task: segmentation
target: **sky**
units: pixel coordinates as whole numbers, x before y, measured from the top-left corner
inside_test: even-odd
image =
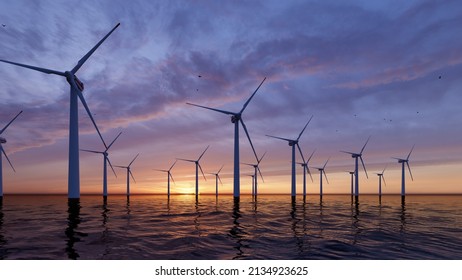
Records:
[[[260,166],[264,182],[259,177],[259,193],[290,193],[291,151],[286,142],[267,137],[268,134],[286,138],[296,138],[310,117],[314,116],[298,142],[306,158],[315,150],[309,166],[320,167],[329,159],[325,170],[330,184],[324,183],[324,193],[350,193],[350,175],[346,172],[354,170],[354,160],[340,150],[359,152],[369,136],[363,156],[369,177],[360,169],[360,193],[378,193],[378,173],[385,168],[383,193],[400,193],[401,167],[393,157],[406,157],[414,144],[410,160],[413,182],[407,172],[406,193],[462,193],[462,132],[460,128],[462,96],[462,40],[460,34],[462,23],[462,7],[458,1],[122,1],[33,1],[1,0],[0,5],[0,59],[63,71],[72,69],[80,58],[117,24],[121,24],[76,74],[85,85],[84,96],[107,143],[123,132],[109,151],[112,165],[126,165],[139,153],[131,168],[137,183],[131,182],[131,193],[166,193],[167,175],[154,169],[168,169],[177,158],[196,159],[210,145],[200,162],[208,180],[199,179],[201,193],[213,193],[215,189],[214,173],[222,167],[220,193],[232,193],[234,128],[227,115],[188,105],[188,102],[230,111],[239,111],[265,76],[265,81],[242,114],[258,155],[266,154]],[[15,168],[15,173],[3,159],[4,193],[67,193],[68,132],[69,118],[69,85],[63,78],[1,63],[0,68],[0,127],[5,126],[20,110],[25,111],[2,135],[8,142],[3,146]],[[101,193],[103,160],[102,155],[80,152],[81,194]],[[195,166],[188,162],[177,162],[173,169],[172,193],[194,193]],[[80,149],[102,150],[103,146],[83,107],[79,105]],[[125,193],[126,171],[116,168],[117,176],[108,172],[109,194]],[[241,126],[240,135],[241,162],[254,163],[255,159]],[[241,193],[250,193],[253,168],[241,164]],[[312,168],[313,180],[308,179],[307,192],[319,193],[319,172]],[[302,192],[302,169],[297,165],[297,193]]]

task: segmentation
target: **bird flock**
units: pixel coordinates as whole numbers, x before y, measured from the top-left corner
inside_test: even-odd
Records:
[[[130,177],[135,180],[130,168],[134,161],[139,157],[138,153],[127,166],[113,165],[109,159],[108,151],[122,133],[121,132],[107,145],[96,123],[83,95],[84,85],[77,77],[76,73],[88,59],[113,32],[119,27],[120,22],[87,53],[83,56],[70,71],[61,71],[43,68],[0,59],[1,62],[44,73],[65,77],[70,86],[70,110],[69,143],[68,192],[68,199],[80,199],[79,151],[102,154],[104,159],[103,172],[103,197],[106,201],[108,195],[107,176],[107,163],[115,174],[114,167],[126,169],[127,175],[127,198],[130,194]],[[258,196],[258,175],[263,179],[260,168],[260,164],[267,152],[259,157],[256,152],[243,118],[243,113],[266,79],[265,77],[244,104],[239,112],[232,112],[190,103],[186,104],[228,115],[234,125],[234,152],[233,195],[236,200],[240,197],[240,164],[248,165],[254,168],[254,174],[250,175],[252,179],[252,196]],[[298,162],[303,168],[303,197],[306,197],[306,174],[308,173],[313,181],[309,166],[309,162],[313,156],[314,152],[306,159],[298,142],[314,116],[311,116],[296,139],[284,138],[279,136],[265,135],[271,138],[288,142],[291,149],[291,195],[294,200],[297,194],[296,183],[296,147],[303,162]],[[79,99],[84,107],[105,148],[104,151],[79,149],[78,103]],[[197,199],[199,192],[199,169],[205,179],[206,177],[199,162],[210,146],[207,146],[197,159],[189,159],[177,158],[168,169],[155,169],[158,171],[167,173],[167,195],[170,196],[170,179],[174,182],[171,171],[178,160],[195,163],[195,194]],[[359,160],[368,177],[362,155],[369,141],[369,136],[359,153],[344,151],[340,151],[349,154],[354,159],[355,167],[354,171],[349,171],[351,178],[351,195],[357,198],[359,194]],[[239,124],[241,124],[255,156],[255,163],[241,163],[239,149]],[[22,112],[21,111],[3,127],[0,131],[0,200],[3,196],[2,155],[6,158],[11,168],[15,170],[2,145],[6,143],[6,139],[1,136],[4,131],[14,122]],[[394,158],[402,165],[401,196],[405,197],[405,164],[413,180],[412,174],[409,164],[409,159],[414,147],[414,145],[406,158]],[[329,160],[328,158],[324,165],[316,168],[320,175],[320,197],[323,193],[323,176],[328,181],[325,169]],[[215,173],[209,173],[215,176],[215,192],[218,197],[218,183],[222,183],[219,175],[224,165]],[[385,167],[381,173],[376,173],[379,178],[379,196],[381,196],[381,183],[385,181],[384,177]]]

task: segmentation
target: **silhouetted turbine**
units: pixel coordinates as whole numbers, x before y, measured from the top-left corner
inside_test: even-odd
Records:
[[[365,166],[362,156],[362,154],[370,138],[371,137],[369,137],[359,153],[354,153],[345,151],[341,151],[341,152],[349,154],[355,159],[355,196],[358,197],[359,193],[359,183],[358,164],[358,158],[360,159],[365,172],[367,179],[368,177],[367,172]]]
[[[187,159],[177,158],[178,160],[190,162],[195,163],[196,168],[195,173],[195,193],[196,197],[198,196],[199,192],[198,173],[199,168],[204,178],[205,181],[206,179],[206,178],[203,171],[201,166],[199,162],[209,147],[208,145],[207,147],[199,157],[197,160],[193,160]]]
[[[295,198],[296,194],[296,181],[295,162],[296,164],[295,155],[295,147],[296,145],[298,149],[302,158],[303,162],[305,162],[304,156],[298,143],[300,138],[313,117],[312,115],[311,118],[310,118],[297,138],[298,139],[290,139],[279,137],[268,135],[266,135],[266,136],[286,141],[288,142],[288,145],[292,147],[292,167],[291,188],[291,194],[292,198]]]
[[[132,173],[130,168],[132,163],[134,162],[139,155],[138,153],[129,164],[128,166],[116,166],[118,165],[114,166],[120,168],[125,168],[127,171],[127,197],[131,196],[130,195],[130,182],[129,177],[131,176],[134,182],[136,183],[136,181]]]
[[[409,159],[412,152],[415,146],[415,144],[414,144],[411,149],[406,159],[394,158],[392,158],[397,160],[399,161],[397,162],[402,164],[402,177],[401,192],[401,196],[404,197],[405,195],[405,164],[407,165],[411,178],[412,181],[413,179],[413,178],[411,170],[409,164]]]
[[[384,174],[384,173],[386,169],[386,166],[381,173],[376,173],[376,174],[379,178],[379,197],[381,197],[382,193],[382,186],[381,184],[383,179],[383,183],[386,185]]]
[[[312,175],[311,173],[308,164],[315,152],[314,150],[306,162],[300,163],[299,163],[303,168],[303,195],[305,198],[306,194],[306,172],[307,174],[307,171],[310,176],[312,183],[313,181]]]
[[[170,196],[170,177],[174,183],[173,175],[172,177],[171,171],[172,169],[175,165],[177,161],[176,159],[175,161],[168,170],[159,169],[155,169],[155,170],[163,172],[166,172],[167,174],[168,187],[167,192],[168,196]]]
[[[257,157],[257,164],[254,164],[242,163],[249,166],[252,166],[254,169],[254,181],[252,191],[252,195],[256,196],[257,194],[258,196],[258,176],[257,172],[259,173],[262,180],[264,183],[264,180],[260,169],[259,166],[260,163],[266,154],[266,151],[259,160]]]
[[[70,114],[69,137],[69,156],[68,179],[68,198],[80,198],[80,188],[79,165],[79,138],[78,115],[78,100],[79,98],[88,114],[101,139],[102,137],[82,93],[84,88],[83,84],[75,75],[87,60],[96,50],[111,34],[120,24],[119,22],[105,37],[101,40],[84,56],[79,60],[72,70],[63,72],[14,62],[0,59],[0,61],[22,67],[48,74],[52,74],[65,77],[70,86]]]
[[[219,180],[222,186],[223,184],[219,175],[219,174],[223,168],[224,166],[223,164],[222,167],[216,172],[218,173],[208,173],[215,176],[216,186],[216,196],[218,196],[218,182]]]
[[[327,184],[328,182],[329,184],[326,173],[325,172],[325,168],[329,160],[329,158],[325,163],[323,167],[321,168],[315,168],[319,170],[317,171],[320,171],[320,196],[322,199],[323,193],[323,179],[322,175],[324,174]]]
[[[2,159],[2,155],[4,155],[8,162],[14,172],[16,172],[13,166],[4,149],[2,145],[3,144],[7,143],[6,139],[0,136],[0,198],[1,200],[3,196],[3,174]],[[0,135],[8,128],[11,124],[23,111],[20,111],[4,128],[0,130]]]
[[[239,156],[240,156],[239,151],[239,121],[243,127],[251,146],[254,153],[256,159],[258,160],[256,153],[245,124],[242,118],[242,114],[249,103],[263,83],[266,79],[265,77],[258,87],[246,102],[238,113],[212,108],[194,104],[188,103],[186,104],[190,105],[211,110],[224,114],[231,115],[231,121],[234,125],[234,175],[233,190],[233,194],[235,198],[240,198],[240,174],[239,161],[240,163]]]

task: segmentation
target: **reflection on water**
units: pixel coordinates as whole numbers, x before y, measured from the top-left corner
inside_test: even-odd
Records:
[[[359,201],[351,200],[350,195],[325,195],[321,201],[316,195],[293,199],[289,196],[258,195],[258,200],[246,195],[235,201],[232,196],[201,196],[197,201],[194,195],[173,195],[168,199],[164,196],[131,196],[129,201],[125,195],[113,196],[101,205],[101,196],[84,196],[79,200],[69,200],[64,196],[13,196],[5,197],[0,205],[0,259],[230,259],[462,259],[462,207],[459,196],[408,196],[403,204],[400,196],[383,196],[380,202],[376,196],[361,196]],[[66,245],[63,251],[63,239]]]

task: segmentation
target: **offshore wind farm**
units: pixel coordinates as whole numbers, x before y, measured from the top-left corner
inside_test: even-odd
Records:
[[[157,213],[152,220],[160,222],[173,235],[176,227],[186,236],[214,235],[219,240],[215,251],[204,245],[196,256],[175,237],[140,240],[140,246],[159,246],[171,242],[180,246],[173,251],[163,250],[165,258],[404,258],[459,258],[458,252],[440,252],[446,243],[431,243],[436,247],[415,245],[409,232],[405,241],[415,246],[404,253],[392,247],[389,252],[366,253],[368,247],[396,241],[406,227],[427,234],[435,234],[429,224],[414,224],[412,219],[440,208],[430,200],[441,198],[448,216],[438,224],[442,230],[452,219],[460,230],[460,218],[453,197],[460,198],[461,134],[458,129],[462,115],[459,109],[460,100],[462,57],[458,51],[462,43],[455,35],[462,11],[456,1],[444,6],[430,3],[412,2],[394,5],[377,2],[328,3],[294,2],[277,5],[273,2],[237,3],[208,1],[182,4],[191,8],[179,7],[177,2],[152,4],[148,1],[110,5],[81,2],[70,12],[66,6],[39,2],[30,8],[24,1],[0,3],[0,14],[5,23],[0,30],[0,150],[0,258],[20,258],[24,249],[11,234],[25,229],[13,222],[24,209],[20,203],[46,205],[46,197],[63,216],[42,212],[33,215],[67,221],[65,253],[45,252],[46,258],[137,258],[135,253],[114,252],[107,242],[93,235],[77,240],[78,231],[93,232],[80,221],[81,216],[92,216],[87,225],[105,234],[126,227],[134,236],[159,229],[145,224],[144,231],[125,224],[132,218],[143,220],[149,211]],[[281,254],[276,253],[271,233],[287,241],[291,249]],[[263,245],[248,237],[253,231],[269,239]],[[92,242],[101,242],[101,253],[81,248]],[[246,14],[254,8],[264,12],[250,21]],[[227,218],[231,221],[221,229],[214,223]],[[332,231],[335,241],[332,245],[323,230]],[[138,258],[162,258],[155,251]],[[277,225],[257,222],[258,218],[275,220]],[[341,226],[350,230],[335,234],[333,229]],[[365,238],[370,243],[357,245],[356,238]],[[330,248],[324,256],[316,251],[325,246]],[[63,65],[74,65],[70,71],[60,71]],[[323,224],[329,216],[333,219],[326,229]],[[63,16],[68,13],[76,15],[74,21]],[[93,154],[103,154],[103,166],[98,159]],[[382,224],[401,229],[387,231]],[[363,231],[376,231],[377,235],[364,235]],[[340,15],[345,24],[334,24]],[[136,185],[132,172],[133,164],[136,169]],[[300,13],[314,8],[315,14]],[[368,177],[367,169],[379,177]],[[339,211],[350,211],[345,219]],[[25,258],[35,258],[31,250]],[[280,222],[290,217],[291,223]]]

